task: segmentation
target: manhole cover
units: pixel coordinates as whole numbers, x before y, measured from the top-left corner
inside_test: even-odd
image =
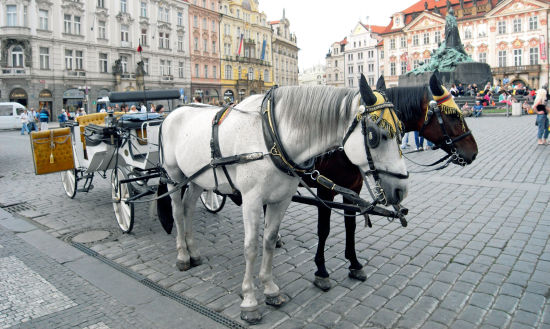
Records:
[[[102,230],[94,230],[92,231],[88,231],[77,235],[72,238],[73,243],[74,242],[83,243],[90,243],[102,240],[110,236],[110,232]]]

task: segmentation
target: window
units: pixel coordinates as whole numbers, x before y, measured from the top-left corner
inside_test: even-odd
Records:
[[[391,38],[393,39],[390,39],[390,49],[393,49],[391,50],[395,49],[395,39]]]
[[[141,1],[140,12],[140,16],[143,17],[147,17],[147,2],[145,1]]]
[[[164,7],[160,6],[158,12],[158,20],[160,21],[169,22],[169,15],[170,17],[169,9],[168,7]]]
[[[178,74],[179,78],[183,78],[184,76],[184,62],[180,62],[182,61],[178,62]]]
[[[224,43],[224,55],[229,56],[230,56],[231,52],[231,44],[228,43]]]
[[[504,21],[498,21],[498,34],[506,34],[506,22]]]
[[[198,17],[195,15],[193,18],[193,26],[196,28],[198,28]]]
[[[270,77],[269,72],[266,68],[264,71],[264,81],[266,82],[270,82]]]
[[[71,15],[64,14],[64,33],[71,34],[72,32],[72,19]]]
[[[49,18],[48,11],[46,10],[39,10],[39,28],[43,30],[48,30],[49,28],[49,23],[48,25]]]
[[[100,8],[104,8],[104,0],[97,0],[97,7]]]
[[[129,27],[126,25],[121,25],[121,41],[124,42],[128,42],[129,38]]]
[[[429,33],[424,33],[423,36],[423,41],[424,45],[426,45],[430,43],[430,40]]]
[[[515,49],[513,50],[514,58],[514,66],[521,66],[522,64],[522,49]]]
[[[81,34],[81,17],[77,16],[74,16],[74,34],[79,35]]]
[[[198,38],[196,37],[194,37],[194,50],[198,51]]]
[[[127,0],[120,0],[120,9],[121,13],[126,13],[127,11]]]
[[[171,76],[171,62],[172,61],[168,60],[166,62],[167,75]]]
[[[539,48],[531,48],[529,49],[530,53],[530,65],[537,65],[539,64],[538,60],[539,56],[538,57],[539,52]]]
[[[213,66],[213,78],[216,79],[217,79],[217,66]]]
[[[22,64],[24,63],[23,58],[23,51],[22,47],[18,46],[14,46],[12,50],[12,66],[15,67],[21,67],[25,66]]]
[[[206,30],[208,29],[207,22],[206,18],[203,18],[202,27],[205,31]]]
[[[208,40],[204,39],[203,42],[203,51],[206,52],[208,51],[207,47],[208,43]]]
[[[161,59],[159,62],[160,74],[162,76],[164,76],[166,71],[165,64],[165,60]]]
[[[348,67],[348,74],[353,74],[353,66],[351,65],[349,66]]]
[[[369,64],[368,65],[368,72],[373,72],[374,70],[374,65],[375,64],[371,63]]]
[[[417,59],[413,60],[413,69],[415,69],[419,66],[419,62],[421,62]]]
[[[216,41],[212,41],[212,53],[214,53],[215,55],[216,51]]]
[[[143,58],[144,66],[145,75],[149,75],[149,59],[147,58]]]
[[[83,70],[83,51],[77,51],[79,50],[75,51],[75,69],[78,70]]]
[[[159,49],[169,49],[170,44],[169,39],[169,33],[161,32],[159,32]]]
[[[335,76],[335,80],[338,81],[338,73],[336,73]]]
[[[358,54],[358,60],[362,60],[363,58],[363,54],[364,53],[360,52]]]
[[[401,38],[400,36],[400,42],[401,48],[406,48],[407,46],[407,42],[406,37],[402,36]]]
[[[407,71],[407,62],[403,61],[401,63],[401,73],[402,75],[406,73]]]
[[[195,75],[196,77],[200,77],[199,72],[199,64],[195,64]]]
[[[17,11],[17,6],[15,5],[8,5],[6,6],[7,20],[7,26],[17,26],[17,14],[16,9]]]
[[[211,29],[212,31],[216,31],[216,22],[213,20],[212,19],[211,25]]]
[[[254,80],[254,70],[253,68],[249,68],[248,71],[248,80]]]
[[[363,73],[363,65],[358,65],[358,69],[357,72],[359,73]]]
[[[536,16],[531,16],[533,17],[529,17],[529,28],[530,30],[534,30],[538,29],[538,17]]]
[[[48,70],[49,68],[49,48],[44,47],[40,47],[39,51],[40,53],[40,69],[44,70]]]
[[[66,70],[72,70],[73,66],[73,50],[70,50],[66,49],[65,52],[65,66]]]
[[[380,54],[380,58],[383,59],[384,59],[384,50],[381,50]]]
[[[148,29],[141,29],[141,37],[140,39],[141,45],[146,46],[148,45],[147,30]]]
[[[184,45],[183,41],[183,37],[182,35],[178,35],[178,39],[177,44],[178,51],[183,51],[184,49],[183,50]]]
[[[183,26],[183,14],[182,12],[178,12],[177,15],[177,25],[179,26]]]
[[[464,38],[467,39],[471,39],[472,37],[472,28],[470,26],[466,26],[468,27],[465,27],[464,32]]]
[[[517,18],[513,20],[513,32],[516,33],[521,32],[522,29],[521,26],[522,23],[521,18]]]
[[[106,22],[104,21],[98,21],[98,38],[101,39],[106,39]]]
[[[483,52],[484,53],[479,53],[479,62],[483,63],[487,63],[487,53]]]
[[[501,67],[506,67],[506,56],[507,54],[505,50],[503,51],[499,51],[498,54],[498,66]]]
[[[107,73],[108,71],[108,57],[107,53],[99,53],[99,71],[102,73]]]
[[[441,42],[441,33],[440,31],[436,31],[435,33],[434,31],[434,41],[436,44],[440,44]]]
[[[208,65],[204,65],[204,77],[207,78],[208,78]]]
[[[419,38],[418,34],[414,35],[413,36],[413,46],[418,46],[419,44]]]
[[[123,73],[128,73],[128,57],[124,55],[125,56],[120,56],[121,63],[122,65],[122,69]]]
[[[225,79],[230,80],[232,80],[232,67],[230,65],[226,65],[225,68],[225,76],[224,74]]]
[[[230,25],[228,24],[224,24],[224,34],[226,35],[230,35]]]

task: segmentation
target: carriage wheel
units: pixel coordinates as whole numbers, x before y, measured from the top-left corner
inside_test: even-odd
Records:
[[[76,169],[71,169],[61,172],[61,179],[63,187],[67,196],[72,199],[75,197],[77,190],[77,176]]]
[[[226,199],[226,195],[221,195],[217,194],[213,191],[204,191],[201,195],[200,197],[201,201],[206,209],[208,211],[212,213],[216,213],[220,211],[224,206]]]
[[[127,175],[120,167],[113,170],[111,181],[112,185],[112,194],[113,206],[118,225],[124,233],[130,233],[134,224],[134,203],[127,203],[124,201],[131,197],[133,193],[133,189],[131,185],[127,184],[121,184],[119,188],[118,181],[129,177]]]

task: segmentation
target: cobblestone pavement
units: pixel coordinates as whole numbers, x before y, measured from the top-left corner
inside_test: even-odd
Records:
[[[285,245],[274,254],[274,278],[283,291],[292,298],[288,304],[278,309],[266,306],[260,328],[376,327],[381,328],[550,328],[550,207],[550,146],[537,146],[534,116],[518,117],[484,117],[467,121],[479,146],[479,155],[473,164],[464,168],[452,166],[436,173],[411,174],[409,194],[403,205],[410,209],[408,228],[382,218],[373,218],[373,229],[359,227],[356,236],[358,256],[364,263],[368,278],[364,283],[348,279],[344,248],[345,235],[342,217],[334,216],[325,256],[334,286],[329,292],[321,292],[312,285],[315,266],[313,260],[317,244],[315,208],[295,203],[289,207],[281,228]],[[220,213],[212,215],[199,206],[194,226],[204,264],[185,272],[179,272],[175,266],[175,236],[165,234],[158,222],[151,219],[147,205],[137,205],[136,222],[132,235],[118,233],[110,200],[110,187],[107,181],[99,178],[94,181],[95,188],[88,193],[78,193],[74,200],[66,199],[58,175],[34,176],[28,139],[17,132],[1,132],[0,182],[4,187],[0,192],[0,202],[3,206],[26,201],[19,213],[37,223],[52,235],[66,240],[83,231],[102,228],[112,233],[108,238],[90,245],[93,250],[171,290],[238,320],[242,277],[244,270],[242,219],[240,209],[229,201]],[[428,163],[441,155],[440,151],[426,151],[409,155],[412,160]],[[409,163],[410,171],[421,169]]]

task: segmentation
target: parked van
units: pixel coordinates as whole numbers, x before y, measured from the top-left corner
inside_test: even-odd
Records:
[[[20,129],[22,124],[21,121],[21,115],[24,111],[26,107],[19,103],[13,102],[0,102],[0,129]]]

